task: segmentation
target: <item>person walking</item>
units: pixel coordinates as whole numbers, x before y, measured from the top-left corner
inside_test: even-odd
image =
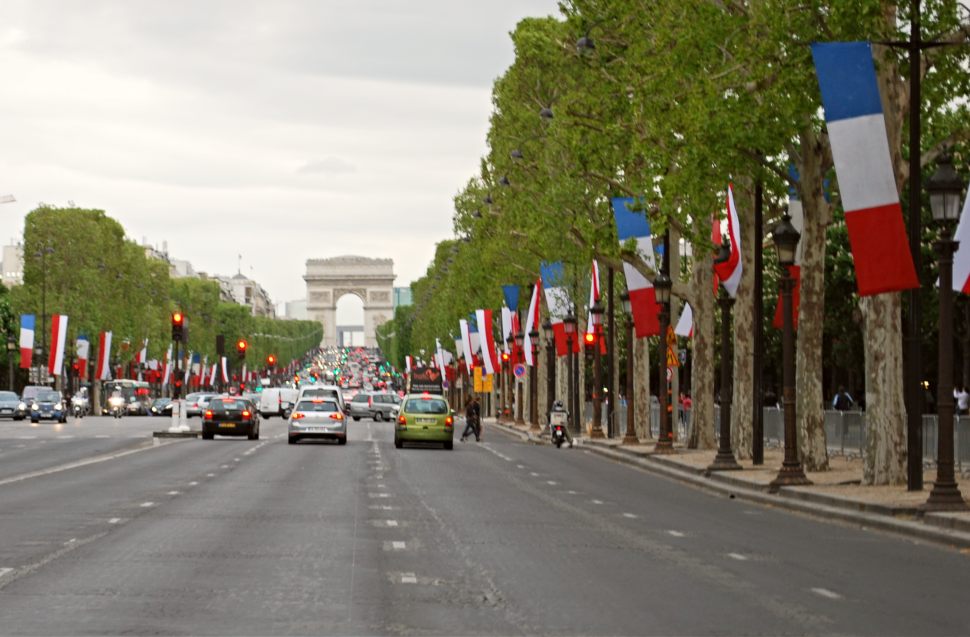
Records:
[[[481,425],[480,421],[481,409],[477,394],[472,394],[465,406],[466,427],[460,439],[463,443],[469,435],[474,434],[477,442],[481,442]]]
[[[965,386],[961,385],[958,389],[954,388],[954,398],[956,402],[957,411],[957,415],[967,415],[970,408],[970,397]]]
[[[840,385],[836,394],[832,402],[832,407],[839,411],[847,411],[856,403],[842,385]]]

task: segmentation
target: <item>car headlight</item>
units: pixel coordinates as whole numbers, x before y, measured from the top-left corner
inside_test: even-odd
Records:
[[[39,405],[36,403],[32,403],[31,408],[33,410],[39,410]]]
[[[20,402],[17,409],[22,411],[27,409],[27,405],[23,402]]]
[[[58,403],[56,407],[56,410],[60,411],[64,410],[64,406],[63,402],[59,403]]]

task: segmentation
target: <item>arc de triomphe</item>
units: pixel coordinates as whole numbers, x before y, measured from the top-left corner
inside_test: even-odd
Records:
[[[378,259],[356,256],[340,256],[331,258],[307,260],[305,280],[307,287],[307,314],[310,319],[320,321],[323,326],[323,347],[337,346],[336,312],[337,302],[347,294],[354,294],[363,301],[364,317],[364,347],[377,347],[375,329],[393,317],[393,282],[395,278],[392,259]]]

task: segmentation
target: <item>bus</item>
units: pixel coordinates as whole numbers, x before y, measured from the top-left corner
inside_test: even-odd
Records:
[[[125,415],[149,415],[151,403],[150,386],[148,382],[126,379],[102,382],[102,415],[108,415],[110,411],[109,398],[114,397],[120,397],[123,401]]]

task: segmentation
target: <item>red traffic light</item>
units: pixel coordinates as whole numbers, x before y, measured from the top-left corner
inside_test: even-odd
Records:
[[[272,367],[276,365],[277,360],[275,356],[276,355],[271,354],[267,356],[267,365]]]
[[[238,353],[243,353],[247,350],[248,344],[245,339],[239,339],[236,344]]]
[[[173,326],[181,326],[184,321],[184,315],[180,311],[176,311],[172,313],[172,322]]]
[[[596,335],[590,332],[584,333],[584,338],[586,345],[593,345],[596,340]]]
[[[506,352],[502,352],[502,360],[503,362],[507,362],[510,358],[509,354]]]

